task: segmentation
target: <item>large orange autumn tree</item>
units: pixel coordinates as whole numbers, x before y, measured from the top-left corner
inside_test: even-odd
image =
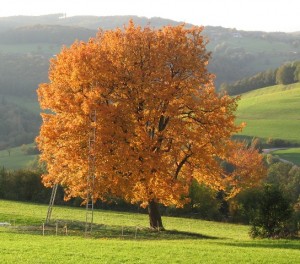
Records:
[[[237,100],[226,95],[217,94],[213,85],[213,76],[206,71],[209,55],[205,48],[206,42],[201,33],[203,28],[197,27],[186,29],[183,25],[158,29],[136,27],[132,21],[123,30],[99,31],[98,35],[86,43],[75,43],[69,48],[64,48],[51,63],[49,74],[50,82],[39,86],[38,93],[41,108],[51,110],[43,114],[43,123],[37,142],[42,153],[40,158],[47,163],[47,173],[43,177],[44,184],[48,186],[58,183],[65,187],[66,197],[87,197],[87,176],[89,169],[89,156],[93,155],[95,161],[93,198],[105,200],[109,197],[120,197],[129,202],[139,204],[144,207],[148,206],[151,228],[163,227],[157,204],[183,206],[187,201],[188,191],[193,179],[204,183],[214,188],[235,194],[242,188],[257,183],[263,172],[262,159],[255,149],[247,149],[241,144],[230,140],[231,136],[242,129],[234,123]],[[91,126],[95,126],[95,144],[91,154],[89,148],[89,141]],[[222,160],[230,163],[235,169],[230,172],[224,171],[221,165]],[[96,122],[92,122],[90,113],[96,111]]]

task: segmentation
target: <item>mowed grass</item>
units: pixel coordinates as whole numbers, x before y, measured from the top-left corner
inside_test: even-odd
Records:
[[[85,237],[83,231],[75,231],[70,228],[68,236],[61,232],[57,235],[53,232],[46,231],[43,237],[40,224],[44,221],[47,210],[47,205],[41,205],[0,200],[0,222],[9,221],[15,223],[15,227],[0,227],[0,257],[1,263],[12,263],[16,262],[23,263],[300,263],[300,240],[251,240],[248,235],[249,226],[220,223],[199,220],[170,217],[163,217],[164,226],[170,231],[154,232],[147,229],[148,223],[147,215],[119,212],[95,210],[94,221],[100,228],[93,232],[91,237]],[[52,220],[59,219],[70,225],[70,221],[85,221],[85,209],[62,207],[54,207]],[[127,234],[127,229],[138,226],[140,228],[136,234]],[[119,232],[112,235],[107,231],[113,228]],[[28,227],[36,227],[35,231],[24,228],[24,225]],[[122,236],[122,226],[124,231]]]
[[[248,124],[241,134],[241,135],[258,137],[266,139],[271,138],[275,139],[276,138],[287,140],[293,142],[300,143],[300,83],[288,85],[278,85],[261,89],[260,89],[243,94],[239,103],[237,114],[237,123],[245,122]]]
[[[281,158],[292,162],[297,165],[300,166],[300,148],[292,148],[288,149],[285,149],[274,151],[271,153],[277,155]]]
[[[19,169],[23,169],[27,167],[31,162],[33,162],[37,155],[29,155],[25,154],[22,150],[22,147],[14,147],[16,148],[12,148],[0,151],[0,167],[3,167],[7,169],[15,169],[13,170]],[[30,147],[34,144],[29,144]]]

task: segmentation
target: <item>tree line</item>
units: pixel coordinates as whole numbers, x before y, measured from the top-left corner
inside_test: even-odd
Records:
[[[251,225],[250,234],[254,237],[258,236],[267,237],[281,237],[294,235],[300,227],[300,167],[289,163],[284,163],[280,161],[278,157],[269,154],[265,156],[265,163],[268,167],[268,173],[259,186],[250,188],[242,191],[235,197],[228,199],[224,193],[211,188],[204,183],[200,184],[194,181],[189,189],[189,202],[182,208],[177,208],[173,206],[167,206],[159,205],[163,216],[176,216],[216,221],[249,224]],[[41,182],[42,168],[37,166],[37,164],[32,164],[31,169],[11,171],[1,168],[0,171],[0,199],[34,202],[48,204],[51,194],[51,188],[46,188]],[[97,201],[95,208],[146,213],[146,210],[116,197],[111,197],[105,202]],[[64,187],[59,186],[55,201],[55,205],[80,206],[83,200],[79,198],[74,198],[68,201],[64,201]]]
[[[226,83],[222,83],[221,90],[226,92],[231,95],[236,95],[269,86],[272,86],[277,84],[281,84],[285,85],[300,82],[300,61],[295,61],[293,62],[289,62],[282,65],[274,70],[269,70],[261,72],[253,76],[246,78],[240,80],[230,84]]]

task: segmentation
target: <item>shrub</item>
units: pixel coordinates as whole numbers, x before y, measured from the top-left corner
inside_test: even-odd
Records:
[[[229,203],[229,218],[230,222],[249,224],[251,219],[253,219],[254,216],[257,209],[257,206],[260,199],[261,189],[262,188],[256,187],[252,188],[250,188],[242,191],[235,197],[230,200]]]
[[[40,153],[37,147],[36,146],[22,145],[21,150],[24,154],[29,155],[35,155],[40,154]]]
[[[272,185],[265,185],[261,193],[259,201],[258,200],[257,208],[254,214],[251,222],[252,226],[250,232],[251,237],[271,238],[275,238],[288,237],[292,236],[296,233],[297,229],[292,220],[293,214],[293,210],[287,198],[285,198],[279,188]]]
[[[190,202],[182,208],[177,208],[174,206],[165,207],[164,214],[168,215],[177,216],[186,216],[203,219],[220,221],[227,217],[223,214],[223,210],[224,206],[223,204],[224,200],[220,196],[220,194],[203,184],[200,184],[195,181],[194,180],[190,188],[189,194]]]
[[[8,171],[3,168],[0,172],[0,198],[5,199],[25,201],[40,202],[48,202],[51,192],[51,190],[44,187],[41,182],[41,174],[35,171],[26,170]]]

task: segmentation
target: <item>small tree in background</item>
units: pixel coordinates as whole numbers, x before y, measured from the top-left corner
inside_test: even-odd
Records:
[[[296,68],[294,64],[292,63],[288,63],[279,67],[276,73],[276,83],[281,84],[285,84],[283,85],[294,83],[296,82],[295,79],[294,73]]]
[[[296,61],[298,62],[295,62],[295,67],[294,78],[295,82],[300,82],[300,61]]]

